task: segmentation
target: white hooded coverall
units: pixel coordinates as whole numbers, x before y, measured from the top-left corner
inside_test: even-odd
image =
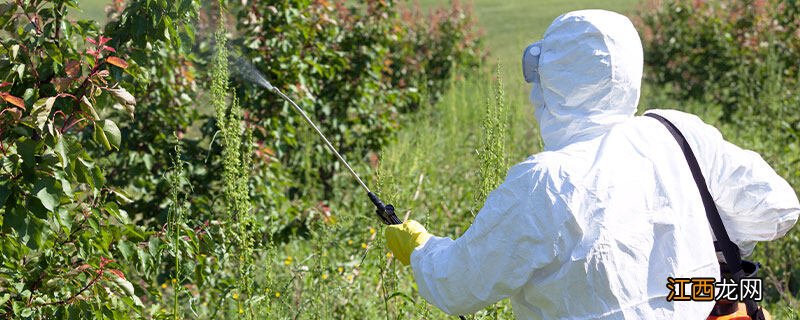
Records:
[[[511,168],[503,184],[491,193],[470,228],[457,240],[435,236],[412,252],[411,263],[420,295],[449,314],[470,314],[509,296],[518,319],[706,319],[715,302],[667,302],[667,278],[720,277],[711,232],[699,194],[681,150],[666,128],[655,119],[634,116],[639,98],[643,59],[640,39],[631,22],[620,14],[599,10],[570,12],[557,18],[545,33],[538,52],[538,79],[530,93],[546,150]],[[718,131],[691,114],[670,110],[654,110],[678,126],[695,153],[731,240],[748,256],[758,241],[768,241],[782,236],[796,223],[800,208],[795,192],[758,154],[725,142]]]

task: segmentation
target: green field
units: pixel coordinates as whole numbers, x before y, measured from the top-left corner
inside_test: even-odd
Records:
[[[111,1],[103,0],[83,0],[79,2],[79,9],[74,9],[70,12],[74,17],[84,19],[92,19],[101,23],[106,21],[105,6]]]

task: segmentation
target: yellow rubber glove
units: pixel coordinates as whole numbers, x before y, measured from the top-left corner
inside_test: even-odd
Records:
[[[403,224],[387,226],[385,230],[385,236],[387,240],[387,245],[397,259],[405,265],[409,265],[411,254],[415,248],[426,243],[431,236],[421,224],[413,220],[406,220]]]

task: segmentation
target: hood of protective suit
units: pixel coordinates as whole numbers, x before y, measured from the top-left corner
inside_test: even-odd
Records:
[[[583,10],[567,13],[557,18],[546,31],[543,39],[524,51],[523,64],[527,81],[534,83],[530,95],[546,150],[556,150],[575,142],[591,139],[603,134],[612,126],[635,115],[639,99],[643,64],[643,51],[639,36],[629,19],[617,13],[601,10]]]

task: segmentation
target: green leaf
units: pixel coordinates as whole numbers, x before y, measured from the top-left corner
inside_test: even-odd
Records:
[[[133,120],[134,117],[136,101],[135,97],[131,94],[124,88],[119,87],[117,88],[110,88],[107,90],[118,103],[112,106],[116,109],[125,110]]]
[[[18,152],[22,158],[23,168],[33,169],[36,164],[35,157],[37,153],[38,146],[38,142],[29,139],[25,139],[17,142],[17,148]]]
[[[121,142],[121,134],[120,130],[114,122],[106,118],[103,125],[103,131],[109,142],[111,146],[118,150],[120,146]]]
[[[28,214],[29,210],[23,206],[18,206],[7,212],[4,221],[3,230],[7,232],[13,229],[16,233],[16,238],[22,243],[35,250],[42,247],[45,241],[49,236],[49,230],[45,221],[36,217],[32,214]]]
[[[23,243],[26,243],[28,238],[27,235],[27,210],[23,207],[17,206],[7,210],[4,216],[4,223],[2,229],[4,233],[10,233],[13,229],[17,234],[17,240]],[[4,245],[4,251],[6,249]]]
[[[128,195],[122,190],[121,190],[114,188],[109,188],[109,191],[116,196],[120,203],[125,204],[129,204],[133,202],[129,195]]]
[[[94,232],[99,233],[101,232],[100,227],[98,223],[94,217],[91,217],[87,219],[87,220],[90,226],[93,230]]]
[[[67,149],[69,149],[65,145],[63,136],[58,136],[60,137],[56,137],[57,141],[53,149],[59,157],[61,163],[61,167],[66,169],[69,164],[69,159]]]
[[[133,286],[130,282],[125,279],[122,278],[117,276],[111,276],[111,278],[125,293],[126,294],[131,297],[136,297]],[[141,301],[139,301],[137,305],[141,305]]]
[[[82,108],[83,109],[91,114],[94,120],[99,120],[100,118],[92,104],[88,99],[87,96],[84,95],[81,100],[80,104]]]
[[[73,219],[70,213],[67,209],[60,208],[57,212],[56,218],[58,219],[58,222],[65,236],[69,237],[72,229]]]
[[[92,176],[92,168],[94,167],[92,162],[82,158],[78,158],[79,161],[75,162],[75,173],[77,176],[79,182],[86,183],[90,185],[90,187],[95,188],[95,184],[94,180]]]
[[[49,179],[40,180],[40,181],[37,185],[36,198],[38,198],[46,209],[52,212],[55,208],[60,203],[58,193],[56,189],[53,184],[55,180]]]
[[[111,150],[112,148],[103,128],[100,125],[98,121],[94,122],[94,141],[103,145],[106,150]]]
[[[15,69],[19,77],[19,79],[23,79],[23,77],[25,69],[25,65],[23,64],[19,64]]]
[[[22,317],[30,317],[33,313],[33,309],[31,308],[23,308],[19,314]]]
[[[121,240],[120,240],[117,246],[117,248],[120,252],[125,260],[129,260],[134,252],[134,251],[133,247],[129,241]]]
[[[33,105],[30,116],[34,118],[35,127],[42,131],[46,123],[48,119],[55,101],[56,97],[49,97],[45,98],[42,98],[36,101]]]
[[[11,193],[11,187],[7,185],[9,181],[1,181],[0,184],[0,208],[3,207],[6,201],[7,200]],[[1,306],[3,304],[1,303],[0,303]]]

